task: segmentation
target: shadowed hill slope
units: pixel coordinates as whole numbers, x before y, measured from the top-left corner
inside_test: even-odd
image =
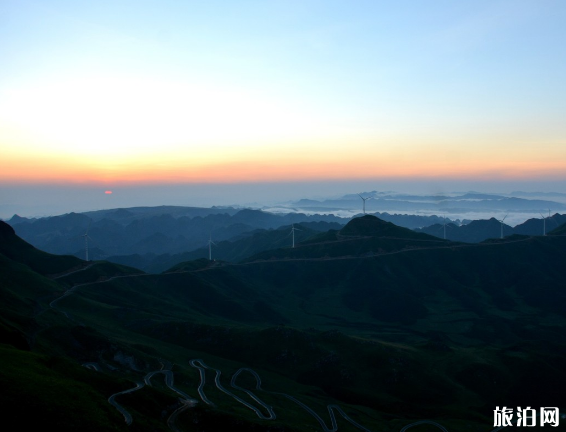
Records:
[[[421,234],[406,228],[400,227],[390,222],[385,221],[377,217],[370,215],[363,215],[365,216],[355,218],[348,222],[345,227],[340,230],[340,235],[345,236],[361,236],[384,237],[392,237],[421,240],[437,240],[434,238],[426,234]]]
[[[61,273],[70,269],[80,267],[85,262],[73,256],[58,256],[49,254],[39,250],[29,244],[16,235],[14,229],[6,223],[0,221],[0,253],[8,258],[26,265],[41,274],[54,274]]]
[[[62,295],[68,287],[82,282],[106,279],[118,275],[138,274],[139,270],[102,262],[98,263],[86,262],[71,256],[62,256],[54,255],[38,250],[17,236],[10,226],[0,221],[0,269],[1,273],[0,306],[0,333],[9,338],[1,341],[12,343],[22,347],[31,344],[30,331],[38,326],[36,317],[50,308],[48,303]]]
[[[312,383],[345,403],[380,404],[395,413],[397,400],[410,412],[449,412],[455,406],[481,406],[484,413],[490,414],[499,399],[518,405],[534,398],[540,404],[563,400],[558,391],[550,390],[543,382],[550,380],[566,385],[566,373],[559,367],[566,354],[566,295],[563,289],[566,278],[566,239],[561,237],[536,237],[469,245],[430,240],[425,236],[397,229],[367,217],[348,228],[345,241],[337,231],[321,235],[294,249],[270,252],[271,259],[250,261],[242,264],[217,263],[212,266],[179,267],[179,273],[148,276],[142,279],[124,279],[81,291],[84,298],[75,297],[67,306],[79,308],[82,301],[104,303],[106,308],[128,308],[130,312],[118,319],[106,312],[106,319],[139,334],[193,349],[206,350],[218,356],[241,361],[263,370],[271,370],[302,383]],[[284,326],[301,337],[310,331],[340,332],[338,344],[326,359],[311,359],[298,348],[291,352],[287,341],[272,347],[262,332],[273,325]],[[363,344],[393,344],[403,351],[396,360],[387,359],[402,376],[395,380],[375,370],[382,360],[379,356],[362,365],[348,355],[347,350],[360,359],[367,355]],[[344,255],[345,251],[360,252],[380,244],[391,245],[390,251],[368,255]],[[400,236],[402,243],[387,243],[384,234]],[[436,370],[441,361],[442,376],[433,377],[427,367]],[[535,378],[522,381],[524,373]]]
[[[371,215],[366,215],[362,217],[352,219],[346,226],[339,231],[331,230],[325,233],[315,235],[299,244],[294,248],[288,248],[263,252],[244,260],[248,262],[259,260],[282,259],[305,259],[347,256],[368,256],[399,251],[405,249],[435,247],[449,243],[435,237],[421,233],[417,233],[409,229],[400,227]]]
[[[566,235],[566,223],[562,224],[562,225],[548,233],[550,235]]]
[[[208,259],[211,252],[212,259],[233,262],[237,262],[245,259],[250,256],[266,250],[271,250],[292,245],[291,226],[285,226],[278,229],[262,230],[256,230],[239,235],[228,241],[215,241],[210,252],[208,246],[191,251],[179,254],[150,255],[118,256],[109,257],[108,260],[114,262],[139,268],[150,273],[161,273],[182,262],[204,258]],[[322,228],[339,225],[322,222],[317,223],[296,224],[295,241],[297,243],[310,237],[320,232]],[[316,228],[312,230],[309,226]]]
[[[556,236],[511,239],[481,244],[458,244],[403,230],[372,217],[363,217],[341,230],[319,234],[295,247],[269,252],[270,259],[234,264],[201,260],[181,264],[174,273],[157,275],[112,273],[108,263],[94,263],[91,267],[50,281],[22,263],[1,257],[12,275],[24,268],[20,281],[34,293],[23,313],[37,326],[21,330],[45,351],[60,353],[82,362],[96,362],[112,376],[142,382],[146,374],[169,367],[183,389],[196,398],[200,372],[188,364],[188,359],[203,359],[224,372],[217,377],[228,387],[227,374],[249,366],[265,379],[261,382],[268,391],[283,392],[326,414],[326,404],[340,404],[346,412],[370,430],[398,431],[411,422],[432,417],[449,430],[487,431],[492,423],[494,406],[563,406],[566,375],[563,366],[566,355],[566,295],[563,288],[566,277],[566,237]],[[200,430],[236,430],[232,425],[245,424],[246,430],[320,430],[320,424],[290,399],[256,390],[278,413],[274,424],[259,419],[213,385],[214,374],[209,369],[205,391],[218,407],[206,408],[211,419],[229,418],[222,428],[200,423],[199,408],[185,410],[178,423],[190,430],[197,422]],[[166,430],[166,418],[180,405],[174,405],[178,395],[156,396],[155,391],[121,399],[147,427],[139,430]],[[73,292],[57,301],[56,308],[46,309],[55,292],[74,286]],[[38,293],[38,280],[54,292]],[[4,387],[7,395],[17,392],[16,384]],[[255,381],[249,378],[244,385],[255,392]],[[9,300],[2,311],[14,309]]]
[[[94,375],[75,361],[61,357],[62,352],[48,345],[42,335],[48,331],[63,333],[68,330],[70,322],[51,308],[50,303],[64,294],[68,287],[62,280],[79,274],[94,276],[89,267],[94,263],[87,263],[75,257],[52,255],[36,249],[15,235],[14,230],[7,224],[0,222],[0,376],[2,415],[5,424],[12,424],[13,429],[32,430],[50,427],[60,431],[114,431],[127,430],[120,414],[107,403],[108,395],[128,388],[128,382],[105,375]],[[124,274],[115,266],[109,263],[105,270],[108,275]],[[33,350],[52,351],[49,355],[29,352]]]

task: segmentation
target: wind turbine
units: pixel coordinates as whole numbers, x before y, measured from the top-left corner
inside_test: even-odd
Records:
[[[507,214],[502,220],[498,220],[501,224],[501,237],[499,238],[503,239],[503,223],[506,218],[509,215]]]
[[[217,246],[216,245],[211,239],[211,235],[210,234],[208,243],[209,251],[209,260],[212,261],[211,254],[211,246],[213,245]]]
[[[371,196],[369,197],[365,197],[365,198],[360,195],[362,194],[358,194],[363,201],[363,213],[366,214],[365,207],[366,201],[372,198]]]
[[[438,230],[443,229],[443,238],[446,239],[446,217],[447,216],[443,215],[443,222],[442,227],[441,227],[437,230],[434,232],[440,231]]]
[[[90,228],[91,223],[90,221],[86,231],[85,232],[81,237],[84,237],[85,243],[85,259],[88,263],[89,260],[88,251],[88,238],[90,238],[90,236],[88,236],[88,232]]]
[[[294,224],[292,224],[291,232],[292,236],[292,248],[296,247],[295,246],[295,231],[303,231],[294,227]]]
[[[543,220],[543,236],[546,236],[546,217],[541,214],[543,213],[540,213],[541,216]],[[548,218],[550,219],[550,208],[549,210],[549,214]]]

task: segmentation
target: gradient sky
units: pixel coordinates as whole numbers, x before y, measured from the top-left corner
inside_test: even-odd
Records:
[[[268,182],[372,181],[477,180],[498,182],[529,181],[563,184],[566,179],[566,8],[564,0],[415,1],[172,1],[53,1],[0,0],[0,189],[40,184],[100,186],[100,190],[151,184],[234,184]]]

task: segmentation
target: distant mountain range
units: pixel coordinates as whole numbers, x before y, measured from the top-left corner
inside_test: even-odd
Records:
[[[272,229],[293,223],[314,222],[345,223],[343,219],[328,215],[307,216],[303,214],[295,214],[277,215],[257,210],[225,208],[198,208],[165,206],[107,210],[77,214],[73,213],[40,219],[28,219],[15,216],[8,221],[20,236],[35,246],[51,253],[64,254],[76,254],[84,258],[84,234],[88,233],[89,245],[98,256],[92,254],[92,258],[99,259],[115,255],[174,254],[194,250],[204,246],[211,237],[216,242],[229,239],[257,229]]]
[[[227,208],[203,208],[162,206],[105,210],[82,213],[71,213],[63,215],[36,219],[28,219],[14,215],[8,222],[21,237],[36,247],[54,254],[69,254],[82,258],[86,257],[85,234],[88,234],[89,259],[104,259],[133,266],[151,272],[160,272],[184,260],[208,257],[207,243],[210,238],[216,243],[214,256],[220,259],[236,261],[264,249],[281,247],[281,233],[268,233],[269,230],[278,230],[300,223],[303,231],[296,231],[297,238],[303,240],[309,232],[337,229],[348,222],[349,218],[318,214],[308,215],[297,213],[275,214],[258,210]],[[434,216],[392,215],[384,213],[377,216],[405,227],[420,227],[437,223],[444,219]],[[255,235],[252,248],[246,245],[250,241],[242,240]],[[265,241],[256,240],[265,235]]]
[[[555,211],[566,209],[566,204],[556,201],[541,199],[530,199],[510,196],[476,193],[467,193],[459,195],[412,195],[372,191],[360,194],[365,197],[371,197],[366,203],[366,211],[370,213],[381,211],[393,211],[414,212],[425,211],[434,212],[438,214],[449,213],[484,212],[532,212],[537,213],[551,208]],[[361,200],[359,194],[349,194],[339,198],[322,200],[303,199],[290,203],[294,208],[305,210],[325,210],[330,211],[334,209],[361,209]],[[561,194],[553,194],[548,197],[563,198]]]
[[[293,223],[303,231],[296,231],[297,240],[301,241],[317,232],[339,229],[351,219],[319,214],[307,215],[299,213],[275,214],[259,210],[228,208],[204,208],[161,206],[105,210],[83,213],[70,213],[65,215],[35,219],[28,219],[14,215],[8,222],[21,237],[36,247],[51,253],[73,255],[80,258],[86,258],[85,234],[88,234],[89,259],[104,259],[121,264],[132,266],[153,273],[160,273],[183,261],[208,257],[208,241],[212,238],[215,259],[237,262],[262,251],[277,248],[292,241],[288,231]],[[467,220],[454,220],[434,215],[429,216],[378,212],[373,214],[383,220],[443,239],[445,230],[448,240],[467,242],[480,242],[490,238],[498,238],[501,234],[501,224],[494,219],[473,221]],[[507,225],[503,225],[503,235],[542,235],[543,219],[531,219],[513,228]],[[546,220],[545,226],[548,231],[566,222],[566,217],[556,214]],[[467,194],[461,196],[472,199],[483,199],[485,195]],[[404,195],[406,199],[431,199],[431,197],[419,197]],[[344,197],[355,201],[355,195]]]
[[[435,224],[415,231],[424,233],[449,240],[471,243],[477,243],[492,238],[497,238],[509,236],[516,234],[529,236],[542,235],[546,234],[566,223],[566,215],[556,214],[543,220],[542,218],[530,219],[519,225],[511,227],[501,222],[494,218],[487,220],[477,220],[465,225],[458,226],[452,223],[440,224]]]
[[[292,246],[292,237],[291,226],[285,226],[275,229],[267,230],[261,229],[248,232],[227,240],[213,243],[211,248],[203,247],[192,251],[175,254],[164,254],[158,255],[149,253],[144,255],[138,255],[112,256],[107,258],[109,261],[135,267],[151,273],[161,273],[182,262],[205,258],[209,259],[209,254],[216,260],[235,262],[241,261],[250,256],[266,250]],[[294,234],[296,244],[322,231],[333,228],[338,229],[343,226],[337,223],[317,222],[296,224]]]

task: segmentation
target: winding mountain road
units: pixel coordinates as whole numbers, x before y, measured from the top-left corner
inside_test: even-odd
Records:
[[[206,383],[206,370],[215,371],[214,385],[221,391],[251,410],[262,420],[274,420],[276,416],[273,408],[251,391],[237,385],[237,379],[244,372],[251,374],[256,380],[255,389],[268,394],[284,397],[298,405],[311,415],[317,421],[324,432],[337,432],[339,428],[335,413],[339,414],[345,420],[358,429],[365,432],[372,432],[371,430],[361,425],[347,415],[339,405],[333,404],[327,405],[331,426],[327,426],[326,422],[310,407],[293,396],[283,393],[263,390],[261,378],[257,372],[249,368],[240,368],[232,376],[230,383],[231,387],[246,394],[268,412],[267,416],[258,408],[240,398],[223,387],[220,381],[221,371],[209,366],[201,359],[194,359],[189,361],[190,366],[198,370],[200,378],[197,391],[202,401],[211,406],[216,405],[209,400],[204,391]],[[168,427],[175,432],[182,432],[175,424],[177,416],[182,412],[195,405],[197,401],[173,386],[174,375],[172,371],[162,369],[150,372],[144,377],[144,382],[137,383],[136,387],[111,395],[108,401],[122,413],[128,426],[133,422],[131,414],[115,401],[115,397],[142,389],[145,385],[151,385],[151,379],[157,374],[163,374],[167,386],[181,396],[182,405],[171,414],[167,420]],[[424,424],[432,425],[444,432],[449,432],[444,426],[437,422],[430,420],[420,420],[401,427],[400,432],[405,432],[409,429]],[[490,432],[498,432],[506,427],[498,427]]]
[[[133,392],[139,390],[144,387],[144,383],[136,383],[136,387],[111,395],[108,399],[108,402],[116,408],[124,417],[126,424],[131,425],[133,421],[133,419],[130,413],[115,401],[116,396],[117,396]]]
[[[206,380],[205,370],[208,369],[215,371],[216,373],[214,382],[217,388],[254,412],[260,419],[267,420],[272,420],[276,418],[273,408],[264,402],[251,392],[240,387],[233,387],[234,377],[232,380],[232,387],[242,390],[265,409],[269,415],[265,416],[259,409],[230,392],[225,388],[224,388],[220,382],[221,371],[206,365],[202,359],[195,359],[188,362],[191,366],[198,369],[200,374],[199,394],[204,402],[208,404],[211,404],[210,400],[206,397],[203,390]]]
[[[170,415],[167,421],[168,425],[172,430],[176,431],[178,430],[175,425],[175,420],[179,413],[195,405],[198,401],[192,398],[182,391],[174,386],[174,376],[172,371],[163,369],[155,371],[149,372],[141,383],[136,383],[136,387],[123,391],[114,394],[108,398],[108,402],[111,404],[123,414],[126,423],[130,425],[133,421],[131,414],[124,408],[116,402],[115,398],[118,396],[140,390],[146,385],[151,386],[151,378],[157,374],[163,374],[165,383],[167,387],[179,395],[181,399],[182,406]]]
[[[244,263],[216,263],[207,267],[194,270],[184,270],[160,273],[164,275],[205,272],[219,268],[233,266],[247,266],[257,264],[280,262],[292,262],[297,261],[306,262],[313,262],[343,260],[348,260],[371,259],[385,256],[408,253],[426,250],[457,249],[479,247],[496,246],[529,241],[535,237],[528,237],[521,239],[496,243],[464,244],[451,245],[435,247],[424,247],[409,249],[404,249],[390,252],[376,253],[360,256],[347,256],[307,258],[285,258],[253,261]],[[76,285],[64,292],[61,296],[54,300],[49,304],[51,308],[60,300],[74,293],[78,288],[90,285],[102,284],[119,279],[157,276],[153,274],[142,273],[142,274],[125,275],[113,276],[106,279],[92,282],[88,282]],[[67,275],[86,270],[97,264],[94,263],[86,267],[63,275],[58,276],[53,279],[58,279]],[[382,237],[388,239],[396,239],[393,237]],[[62,311],[67,317],[69,316]]]

